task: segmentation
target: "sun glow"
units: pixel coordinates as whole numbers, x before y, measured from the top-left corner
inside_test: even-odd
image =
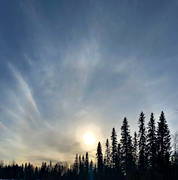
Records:
[[[93,134],[89,132],[85,134],[84,133],[83,139],[85,143],[85,144],[90,146],[94,144],[95,142],[95,138]]]

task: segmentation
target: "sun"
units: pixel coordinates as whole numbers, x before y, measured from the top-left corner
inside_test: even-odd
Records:
[[[83,139],[85,143],[85,144],[90,146],[94,144],[95,143],[95,139],[94,135],[90,132],[89,132],[85,134],[84,133]]]

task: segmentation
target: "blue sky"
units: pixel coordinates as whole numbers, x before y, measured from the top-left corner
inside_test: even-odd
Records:
[[[157,120],[161,111],[164,110],[172,133],[178,129],[178,106],[177,102],[178,96],[178,86],[177,82],[178,72],[178,25],[177,21],[178,15],[178,0],[172,0],[109,0],[67,0],[34,0],[30,1],[8,0],[2,0],[0,7],[0,153],[1,159],[8,161],[14,160],[18,162],[27,161],[40,162],[46,160],[71,160],[75,153],[82,153],[88,150],[92,157],[96,146],[86,147],[81,138],[84,133],[90,131],[94,133],[97,139],[103,141],[106,137],[110,136],[111,128],[115,126],[119,137],[120,131],[120,126],[124,117],[127,116],[132,129],[137,131],[137,120],[140,112],[144,111],[148,120],[151,112],[154,112]]]

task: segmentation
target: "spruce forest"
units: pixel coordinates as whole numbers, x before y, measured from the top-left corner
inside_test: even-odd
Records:
[[[139,130],[131,137],[130,127],[126,116],[124,119],[120,130],[121,134],[119,136],[114,127],[112,130],[111,137],[107,138],[105,144],[98,143],[96,151],[96,161],[91,161],[87,152],[83,155],[76,154],[76,156],[73,164],[69,166],[63,163],[47,164],[46,162],[42,163],[41,167],[36,167],[29,163],[20,165],[15,163],[8,165],[1,163],[0,168],[0,179],[26,179],[33,180],[31,179],[58,180],[155,180],[178,180],[178,162],[177,141],[178,135],[176,134],[172,136],[167,123],[164,112],[162,111],[157,123],[152,112],[147,122],[145,120],[145,114],[141,111],[138,122]],[[121,137],[119,140],[117,136]]]

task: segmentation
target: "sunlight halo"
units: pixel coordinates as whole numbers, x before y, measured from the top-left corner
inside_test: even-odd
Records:
[[[94,133],[88,132],[83,135],[83,139],[86,145],[90,146],[94,144],[95,142],[95,138],[93,134]]]

